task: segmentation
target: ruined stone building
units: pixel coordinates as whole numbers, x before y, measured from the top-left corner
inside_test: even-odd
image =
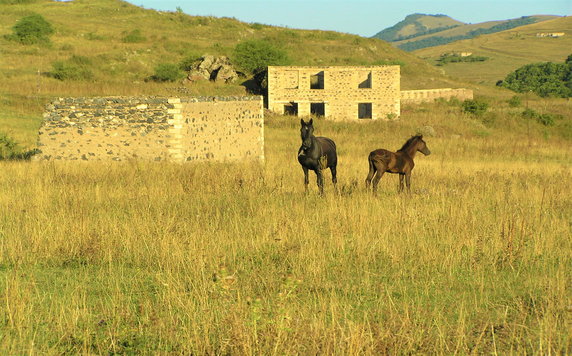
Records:
[[[396,65],[389,66],[327,66],[321,67],[311,66],[268,66],[268,109],[280,114],[289,114],[301,116],[316,115],[324,116],[336,120],[371,119],[394,119],[400,116],[400,67]]]
[[[209,160],[222,161],[245,160],[264,160],[263,101],[261,96],[249,97],[200,97],[178,98],[138,97],[77,98],[61,98],[48,105],[40,131],[39,140],[40,153],[34,157],[40,160],[103,160],[122,161],[134,159],[179,162]]]

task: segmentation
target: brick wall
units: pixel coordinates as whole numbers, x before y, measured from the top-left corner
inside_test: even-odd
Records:
[[[206,97],[184,98],[133,97],[89,98],[61,98],[48,105],[39,134],[39,147],[42,152],[34,157],[41,160],[106,160],[121,161],[133,159],[182,162],[186,161],[217,160],[264,159],[263,118],[263,109],[262,98],[258,97]]]

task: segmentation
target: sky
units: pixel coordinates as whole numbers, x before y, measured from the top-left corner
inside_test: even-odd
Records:
[[[432,14],[444,14],[464,23],[478,23],[488,21],[509,19],[532,15],[572,15],[572,0],[482,0],[478,1],[464,0],[364,0],[345,1],[335,0],[136,0],[127,0],[132,4],[150,9],[173,11],[179,8],[186,14],[193,15],[223,17],[233,17],[244,22],[281,26],[296,29],[311,29],[328,30],[370,37],[382,30],[392,26],[404,19],[407,15],[415,13]]]

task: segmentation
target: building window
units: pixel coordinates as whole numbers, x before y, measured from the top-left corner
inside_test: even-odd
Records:
[[[310,89],[324,89],[324,71],[321,71],[317,73],[310,76]]]
[[[361,119],[372,119],[372,103],[359,103],[358,106],[358,118]]]
[[[310,103],[310,111],[311,115],[320,116],[325,116],[325,103],[321,102],[323,103]]]
[[[289,103],[284,105],[284,114],[286,115],[290,115],[297,116],[298,114],[298,103],[292,102]]]
[[[363,88],[372,88],[372,75],[371,71],[367,72],[359,72],[360,77],[359,78],[358,84],[358,88],[362,89]]]

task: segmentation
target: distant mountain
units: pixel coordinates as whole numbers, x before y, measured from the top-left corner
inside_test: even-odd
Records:
[[[404,20],[389,28],[383,30],[371,37],[391,42],[401,41],[425,35],[442,31],[463,25],[464,23],[453,19],[445,15],[430,15],[417,13],[417,14],[408,15]]]
[[[466,24],[455,20],[445,15],[432,15],[414,14],[406,17],[406,19],[391,27],[380,32],[373,37],[382,39],[390,42],[395,46],[406,51],[412,51],[424,48],[438,46],[457,41],[474,38],[481,35],[494,33],[557,18],[559,16],[525,16],[520,18],[514,19],[495,21],[491,21],[475,24]]]

